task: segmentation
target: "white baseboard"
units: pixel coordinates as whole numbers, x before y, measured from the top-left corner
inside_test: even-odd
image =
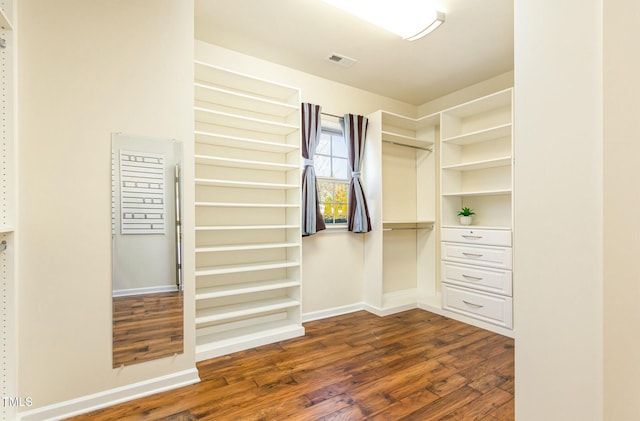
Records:
[[[70,400],[39,408],[18,413],[18,421],[37,421],[58,420],[82,414],[124,402],[196,383],[200,381],[197,369],[194,368],[143,381]]]
[[[112,291],[112,297],[130,296],[135,295],[147,294],[169,292],[178,292],[178,289],[176,285],[166,285],[164,286],[158,286],[139,288],[116,290]]]
[[[354,312],[362,310],[366,310],[365,304],[361,302],[345,306],[331,308],[329,309],[313,312],[302,314],[302,323],[337,316]]]

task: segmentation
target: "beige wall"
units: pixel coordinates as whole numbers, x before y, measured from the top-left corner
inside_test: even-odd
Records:
[[[640,221],[634,217],[635,210],[640,206],[640,192],[638,170],[638,158],[640,154],[640,59],[637,52],[640,29],[637,24],[640,19],[640,3],[635,0],[606,0],[604,4],[604,228],[604,412],[606,421],[631,421],[640,419],[640,398],[638,351],[640,347],[640,248]]]
[[[562,420],[602,420],[603,341],[602,310],[603,287],[602,206],[602,119],[601,0],[541,0],[537,1],[515,0],[515,193],[514,296],[516,343],[516,417],[517,421]]]
[[[342,229],[326,231],[303,239],[302,294],[302,312],[306,314],[361,303],[363,299],[363,236],[349,233]],[[348,112],[366,115],[380,109],[385,109],[393,112],[412,115],[416,112],[414,106],[288,68],[196,40],[196,58],[214,64],[239,72],[300,88],[303,102],[319,103],[327,113],[341,115]]]
[[[18,225],[19,335],[19,396],[31,396],[35,408],[195,367],[193,328],[185,331],[186,354],[118,369],[111,369],[111,246],[110,223],[110,134],[117,131],[155,137],[174,138],[185,141],[185,157],[192,157],[192,111],[193,2],[166,0],[54,1],[21,0],[18,4],[19,69],[19,221]],[[193,279],[193,215],[186,215],[186,279]],[[193,286],[188,286],[185,295],[187,326],[193,326]],[[185,201],[193,201],[193,190],[187,186]]]

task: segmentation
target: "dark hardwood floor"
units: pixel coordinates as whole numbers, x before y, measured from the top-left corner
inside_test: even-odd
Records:
[[[183,352],[183,293],[177,292],[169,292],[116,297],[112,298],[113,308],[113,367],[147,361]]]
[[[198,384],[132,401],[73,418],[77,420],[396,420],[456,420],[506,421],[514,419],[514,343],[512,339],[421,310],[412,310],[381,318],[363,311],[306,323],[306,336],[201,362],[198,367],[202,382]]]

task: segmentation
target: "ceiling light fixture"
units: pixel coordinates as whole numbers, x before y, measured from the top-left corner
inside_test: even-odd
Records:
[[[445,13],[439,10],[432,2],[423,0],[323,0],[334,6],[384,29],[398,35],[404,39],[412,41],[423,37],[437,28],[445,21]]]

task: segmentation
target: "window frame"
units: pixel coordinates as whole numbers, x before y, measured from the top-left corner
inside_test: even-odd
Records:
[[[320,190],[318,193],[322,218],[327,226],[342,227],[347,225],[347,221],[348,195],[348,191],[350,180],[350,173],[348,161],[348,157],[339,156],[333,155],[333,145],[331,145],[330,154],[316,152],[314,156],[314,168],[316,171],[316,179],[318,183],[327,182],[333,184],[334,200],[335,198],[336,185],[344,185],[345,187],[347,198],[344,202],[336,202],[335,200],[329,203],[334,209],[338,206],[343,206],[345,210],[344,220],[341,219],[336,221],[335,212],[332,216],[331,220],[326,220],[323,207],[327,205],[320,199]],[[319,176],[315,165],[317,156],[329,157],[332,173],[333,175],[333,158],[344,159],[347,161],[347,173],[346,178],[342,178]],[[346,149],[346,142],[340,125],[332,122],[321,122],[321,135],[329,134],[330,135],[339,135],[345,142]]]

